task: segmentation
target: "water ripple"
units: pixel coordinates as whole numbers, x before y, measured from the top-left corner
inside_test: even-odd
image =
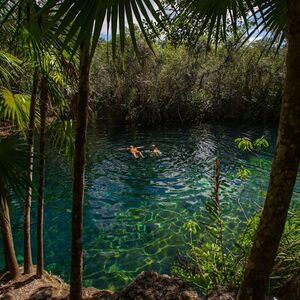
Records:
[[[88,138],[84,235],[85,283],[94,285],[100,288],[121,288],[140,271],[152,269],[161,272],[168,272],[176,254],[186,247],[187,235],[182,226],[203,208],[203,203],[212,195],[214,162],[217,157],[221,160],[221,200],[227,217],[235,225],[237,216],[243,216],[241,205],[249,213],[263,201],[261,191],[265,191],[267,187],[273,148],[262,152],[260,156],[241,152],[235,148],[234,139],[241,136],[255,138],[265,135],[274,144],[274,131],[259,129],[250,131],[231,127],[207,125],[202,125],[197,127],[184,129],[162,129],[149,131],[125,129],[114,131],[100,127],[90,130]],[[70,266],[70,260],[65,258],[70,256],[70,230],[72,187],[69,164],[50,149],[47,159],[45,230],[46,263],[48,269],[68,279]],[[22,215],[20,202],[13,200],[14,212],[14,225],[17,229],[16,238],[18,252],[22,247]],[[127,151],[117,150],[132,144],[145,147],[144,151],[145,159],[133,159]],[[241,164],[248,168],[253,172],[246,185],[235,176]],[[153,143],[157,144],[162,152],[162,157],[150,158],[148,148]],[[300,186],[299,179],[295,191],[295,196],[300,199]]]

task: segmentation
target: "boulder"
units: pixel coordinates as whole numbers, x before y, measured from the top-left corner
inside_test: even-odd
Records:
[[[205,300],[205,298],[199,295],[195,290],[190,287],[180,279],[171,277],[167,275],[161,275],[155,272],[143,272],[137,276],[135,280],[124,289],[124,290],[117,294],[115,299],[122,300],[176,300]]]

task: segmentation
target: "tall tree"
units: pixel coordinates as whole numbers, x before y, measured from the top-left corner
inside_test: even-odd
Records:
[[[245,272],[243,281],[240,288],[238,296],[238,300],[256,299],[259,300],[265,299],[264,297],[268,281],[277,252],[284,227],[298,171],[300,159],[300,1],[296,0],[288,0],[288,18],[289,16],[288,29],[286,34],[288,41],[288,51],[286,63],[287,69],[280,121],[277,143],[270,177],[270,181],[262,215]]]
[[[23,247],[24,255],[24,273],[28,274],[32,272],[32,261],[31,238],[31,214],[32,192],[33,165],[34,159],[34,130],[35,126],[36,104],[39,82],[39,71],[37,59],[38,53],[39,51],[34,42],[33,37],[29,34],[25,45],[23,45],[29,54],[34,64],[34,72],[33,76],[30,109],[30,113],[27,140],[28,144],[27,157],[27,178],[28,182],[24,202],[24,243]],[[20,6],[19,13],[19,19],[21,19],[25,30],[29,32],[33,27],[37,27],[39,20],[35,19],[37,7],[35,0],[30,0]],[[34,25],[32,19],[34,19]]]
[[[27,178],[28,182],[27,187],[26,196],[24,204],[24,273],[28,274],[32,272],[32,262],[31,239],[30,216],[32,197],[32,186],[33,170],[34,148],[34,136],[36,105],[37,92],[38,88],[39,80],[38,68],[35,68],[33,79],[33,84],[31,97],[30,110],[30,117],[28,131],[28,139],[27,162]]]
[[[12,279],[16,279],[20,274],[19,267],[16,258],[12,233],[11,226],[10,216],[7,197],[7,190],[6,192],[5,190],[1,192],[0,215],[1,227],[3,243],[3,250],[5,258],[6,266],[9,272]]]
[[[83,259],[82,253],[83,249],[83,243],[82,239],[83,231],[83,210],[84,188],[85,160],[85,151],[87,127],[89,91],[89,80],[91,59],[90,48],[90,40],[88,39],[82,43],[80,50],[80,61],[79,82],[78,105],[78,109],[76,114],[77,118],[75,141],[75,148],[73,168],[73,191],[72,224],[72,252],[71,275],[71,280],[70,299],[74,300],[82,298],[82,281]]]
[[[47,79],[44,74],[41,80],[40,112],[40,131],[39,154],[39,178],[38,199],[37,222],[37,275],[40,279],[43,275],[44,267],[44,258],[43,235],[44,211],[44,198],[45,176],[45,133],[46,127],[47,109],[49,100],[48,85]]]

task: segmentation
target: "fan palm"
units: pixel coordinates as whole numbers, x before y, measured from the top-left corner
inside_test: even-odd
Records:
[[[14,76],[21,72],[21,60],[9,53],[0,50],[0,84],[5,85],[9,85],[9,81],[14,78]]]
[[[17,93],[13,93],[10,86],[10,80],[22,73],[21,66],[21,60],[11,54],[6,52],[0,51],[0,119],[10,121],[19,128],[23,128],[26,124],[29,118],[30,97],[27,95]]]
[[[29,119],[30,101],[30,96],[26,95],[19,94],[15,94],[10,90],[6,88],[2,87],[0,90],[0,115],[1,119],[10,121],[14,124],[16,124],[18,128],[23,128],[27,123]]]
[[[179,15],[176,16],[175,21],[184,19],[189,31],[188,34],[195,40],[205,34],[209,44],[213,39],[216,44],[221,40],[225,41],[233,35],[235,39],[241,38],[241,27],[245,27],[243,36],[245,43],[250,37],[254,38],[258,36],[268,38],[272,44],[277,42],[280,46],[285,37],[284,31],[287,27],[287,6],[285,0],[226,0],[222,1],[214,0],[193,0],[191,1],[183,0],[178,1]]]

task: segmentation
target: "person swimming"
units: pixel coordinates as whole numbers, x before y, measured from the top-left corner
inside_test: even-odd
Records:
[[[157,156],[155,157],[161,156],[161,152],[155,144],[152,144],[150,148],[150,156]]]
[[[132,145],[128,148],[126,149],[136,158],[140,158],[138,157],[144,158],[143,154],[142,153],[139,149],[145,148],[143,146],[137,147]]]

